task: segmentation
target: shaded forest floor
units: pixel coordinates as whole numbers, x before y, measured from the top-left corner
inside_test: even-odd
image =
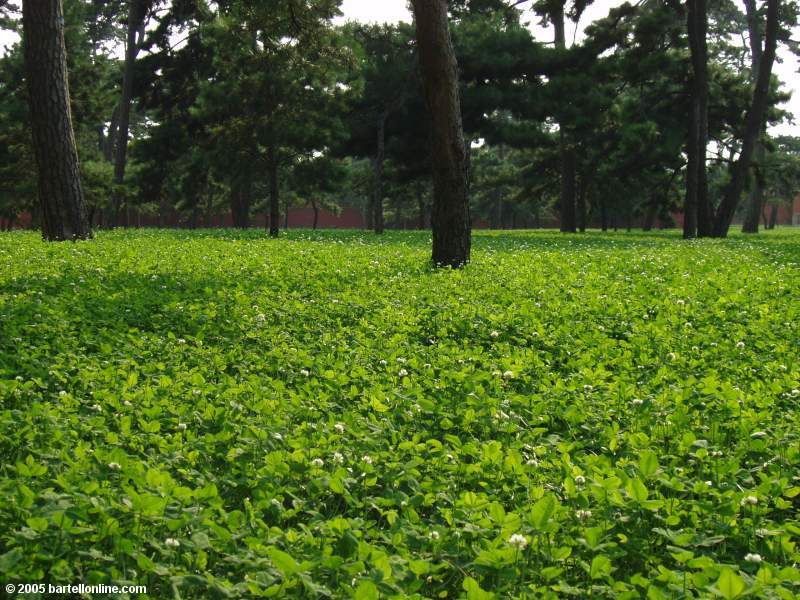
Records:
[[[102,231],[92,243],[45,245],[34,232],[0,234],[0,577],[3,582],[131,582],[148,586],[150,597],[272,596],[277,597],[565,597],[737,597],[744,593],[775,599],[800,593],[800,411],[800,231],[784,229],[752,237],[682,242],[676,233],[563,235],[551,232],[477,232],[472,265],[457,273],[429,269],[429,233],[293,232],[273,241],[261,231]]]

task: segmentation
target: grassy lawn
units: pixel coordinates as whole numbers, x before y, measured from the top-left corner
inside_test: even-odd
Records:
[[[91,243],[45,245],[35,233],[0,233],[0,582],[130,582],[147,585],[151,597],[463,598],[518,597],[644,598],[725,597],[794,598],[800,588],[800,231],[781,230],[754,237],[684,243],[673,233],[566,236],[550,232],[477,233],[473,263],[460,273],[429,270],[429,235],[419,233],[293,232],[274,242],[259,232],[101,232]]]

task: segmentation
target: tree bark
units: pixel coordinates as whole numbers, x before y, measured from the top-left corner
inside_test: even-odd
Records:
[[[771,230],[775,229],[777,222],[779,208],[777,203],[773,203],[771,207],[768,229]]]
[[[578,228],[581,233],[585,233],[587,226],[587,199],[588,187],[590,184],[586,177],[582,177],[579,184],[577,203],[577,212]]]
[[[385,155],[385,127],[389,112],[385,111],[378,115],[376,126],[376,154],[373,160],[373,168],[372,211],[374,232],[381,235],[384,231],[383,188],[383,171]]]
[[[687,0],[687,26],[689,37],[692,71],[690,86],[689,132],[687,142],[687,159],[686,190],[684,206],[684,215],[683,238],[690,239],[698,236],[703,237],[710,234],[712,220],[708,190],[706,163],[706,151],[708,139],[708,90],[707,11],[706,0]]]
[[[270,182],[269,223],[269,228],[270,236],[278,238],[280,223],[279,186],[278,173],[278,163],[276,153],[274,146],[269,146],[267,153],[267,158]]]
[[[778,28],[778,10],[779,0],[767,0],[767,18],[765,42],[758,69],[758,75],[751,105],[747,113],[744,135],[740,155],[733,167],[732,177],[718,210],[714,224],[713,235],[722,238],[726,237],[746,183],[748,173],[756,145],[762,129],[767,107],[769,87],[776,52]]]
[[[133,90],[135,62],[144,33],[144,24],[145,8],[142,0],[129,0],[126,47],[123,75],[122,92],[119,107],[119,126],[116,140],[114,178],[116,186],[114,204],[118,225],[121,206],[125,203],[124,224],[127,228],[129,224],[129,215],[127,203],[121,188],[124,182],[127,159],[127,150],[130,120],[130,113]]]
[[[559,123],[560,128],[559,137],[560,198],[560,228],[562,232],[575,233],[577,229],[576,224],[576,195],[575,191],[576,163],[575,151],[570,142],[569,137],[564,130],[564,123]],[[565,28],[564,1],[558,3],[557,9],[552,16],[552,20],[555,31],[555,48],[561,50],[566,50]]]
[[[247,229],[250,224],[249,219],[250,215],[252,183],[250,176],[246,176],[239,181],[234,182],[231,189],[231,209],[233,226],[242,229]]]
[[[425,214],[426,212],[424,196],[424,189],[421,185],[417,185],[418,216],[418,227],[421,231],[426,229],[426,218]]]
[[[314,216],[313,217],[313,230],[316,230],[318,227],[319,211],[319,207],[315,199],[312,198],[310,201],[312,206]]]
[[[463,129],[458,78],[458,66],[449,32],[447,0],[412,0],[420,62],[427,106],[431,117],[432,171],[434,188],[432,218],[433,242],[432,259],[435,266],[459,268],[469,262],[471,245],[471,224],[468,197],[468,158]]]
[[[38,171],[38,194],[42,212],[42,232],[45,240],[58,241],[91,238],[91,232],[80,177],[80,169],[73,128],[69,96],[64,36],[64,21],[61,0],[26,0],[23,5],[24,49],[31,119],[32,138]]]
[[[762,48],[763,39],[758,16],[758,12],[755,0],[745,0],[746,13],[751,54],[751,82],[754,86],[758,79],[758,72],[761,59],[763,53]],[[759,227],[759,218],[763,204],[764,192],[763,177],[760,169],[751,180],[747,212],[745,218],[742,229],[743,233],[758,233]],[[759,139],[754,150],[755,161],[759,167],[763,164],[766,155],[766,151],[763,142]],[[762,121],[762,132],[764,125]]]

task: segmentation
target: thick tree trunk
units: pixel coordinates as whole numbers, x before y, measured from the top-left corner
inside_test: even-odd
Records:
[[[757,80],[753,94],[752,104],[747,113],[744,136],[740,155],[733,167],[732,177],[721,203],[715,219],[713,233],[714,237],[726,237],[746,183],[751,161],[762,129],[767,108],[769,86],[776,52],[778,28],[778,10],[779,0],[767,0],[767,23],[764,49],[759,63]]]
[[[575,152],[570,143],[569,136],[565,133],[563,123],[560,123],[559,146],[560,192],[560,228],[562,232],[576,232],[576,203],[575,194],[576,161]],[[564,4],[562,0],[552,16],[555,33],[554,43],[556,48],[562,50],[566,49]]]
[[[91,238],[91,232],[80,177],[79,163],[74,135],[69,97],[64,37],[64,19],[60,0],[25,0],[23,4],[24,47],[26,76],[28,85],[33,146],[38,169],[38,192],[42,215],[42,232],[45,240],[57,241]]]
[[[689,130],[687,144],[687,165],[683,236],[688,239],[710,235],[712,219],[708,191],[706,164],[706,150],[708,138],[708,92],[707,11],[706,0],[687,0],[687,25],[689,37],[692,68],[690,97]]]
[[[766,154],[766,150],[762,142],[758,140],[754,151],[755,161],[757,164],[756,171],[751,178],[751,182],[745,217],[742,228],[742,233],[758,233],[759,229],[759,221],[764,202],[764,178],[761,168],[765,159]]]
[[[268,147],[268,154],[267,159],[269,171],[270,184],[269,219],[269,229],[271,237],[278,237],[279,233],[280,219],[279,189],[278,170],[278,164],[276,152],[274,146]]]
[[[434,189],[432,218],[433,242],[432,260],[435,266],[461,267],[469,262],[471,243],[471,224],[468,197],[468,157],[462,122],[457,63],[449,32],[447,0],[412,0],[420,62],[427,104],[431,119],[432,167]]]
[[[747,211],[742,229],[743,233],[758,233],[759,227],[759,218],[763,204],[763,178],[760,168],[764,161],[766,152],[763,142],[759,139],[754,150],[755,161],[759,166],[759,171],[751,180]],[[761,59],[763,53],[762,48],[763,38],[759,21],[758,11],[755,0],[745,0],[746,13],[748,26],[749,42],[751,53],[751,82],[754,86],[758,79],[758,72]]]
[[[144,8],[142,0],[129,0],[126,46],[123,75],[122,92],[119,107],[119,127],[116,138],[114,180],[117,187],[115,192],[114,207],[118,215],[124,202],[125,205],[124,217],[124,226],[129,226],[129,209],[121,188],[124,182],[127,159],[127,153],[130,119],[130,113],[133,90],[135,61],[144,32]],[[119,215],[116,222],[119,224]]]
[[[378,116],[376,126],[376,154],[373,161],[372,213],[374,232],[381,235],[384,231],[383,190],[383,174],[385,154],[385,127],[388,116],[388,112],[384,111]]]

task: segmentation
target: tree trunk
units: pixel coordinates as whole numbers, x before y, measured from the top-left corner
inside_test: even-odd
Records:
[[[751,178],[751,184],[747,211],[742,229],[743,233],[758,233],[759,227],[759,218],[763,205],[764,193],[763,176],[760,170],[766,155],[766,151],[762,140],[757,140],[754,152],[755,160],[759,169],[755,177]],[[754,86],[758,79],[758,71],[763,52],[762,47],[763,42],[757,8],[755,0],[745,0],[745,3],[751,54],[751,82]],[[762,131],[764,126],[762,122]]]
[[[426,213],[424,197],[424,189],[420,184],[417,187],[418,215],[418,226],[420,230],[426,230],[426,220],[425,213]]]
[[[652,230],[657,216],[658,210],[658,205],[654,200],[647,208],[643,224],[643,231],[648,232]]]
[[[608,219],[606,201],[603,197],[600,202],[600,206],[601,228],[604,233],[608,230]]]
[[[777,203],[773,203],[771,207],[770,217],[769,222],[768,229],[772,230],[775,229],[777,222],[779,208]]]
[[[315,199],[311,199],[311,203],[313,211],[314,216],[313,217],[313,230],[317,230],[318,226],[319,214],[319,208]]]
[[[278,238],[279,232],[280,211],[279,198],[278,163],[274,146],[269,146],[267,159],[268,165],[270,182],[269,225],[270,236]]]
[[[231,213],[234,228],[247,229],[250,225],[249,220],[251,203],[252,183],[249,175],[240,180],[232,184],[231,193]]]
[[[578,193],[577,204],[578,215],[577,213],[578,224],[578,228],[581,233],[585,233],[587,228],[587,199],[588,187],[590,183],[585,177],[581,177]]]
[[[576,233],[576,213],[575,184],[576,170],[575,165],[576,161],[575,152],[571,145],[569,137],[565,132],[563,123],[559,123],[560,128],[559,137],[560,201],[560,228],[562,232]],[[560,1],[552,17],[555,32],[555,37],[554,41],[556,49],[566,50],[564,2]]]
[[[435,266],[459,268],[469,262],[471,243],[471,224],[468,197],[468,160],[462,122],[457,62],[449,33],[447,0],[412,0],[415,20],[419,57],[427,104],[431,119],[432,169],[434,189],[432,219],[433,240],[432,257]]]
[[[24,48],[26,75],[28,86],[33,146],[38,170],[38,194],[42,212],[42,232],[45,240],[58,241],[90,238],[91,234],[80,177],[80,169],[73,128],[69,96],[64,37],[64,19],[60,0],[25,0],[23,5]]]
[[[758,233],[759,229],[759,221],[764,202],[764,177],[761,168],[765,159],[766,149],[761,141],[757,141],[754,151],[756,166],[756,171],[751,178],[751,183],[746,213],[742,228],[742,233]]]
[[[683,235],[684,239],[707,236],[711,233],[711,214],[708,190],[706,163],[706,152],[708,137],[708,92],[707,9],[706,0],[687,0],[687,26],[689,38],[692,69],[690,97],[689,128],[687,147],[688,162],[687,167]]]
[[[373,161],[373,172],[372,209],[374,232],[381,235],[384,231],[383,190],[382,186],[383,180],[383,170],[385,155],[385,127],[388,116],[388,112],[384,111],[377,117],[376,136],[376,154]]]
[[[732,176],[716,216],[713,233],[714,237],[726,237],[741,197],[745,185],[753,154],[762,130],[767,107],[769,87],[776,52],[778,28],[778,8],[779,0],[767,0],[767,20],[764,50],[759,63],[757,80],[753,95],[752,104],[747,113],[744,137],[739,158],[734,165]]]
[[[125,204],[125,213],[124,226],[129,226],[129,211],[121,189],[124,182],[127,158],[127,150],[130,120],[130,112],[133,89],[135,61],[144,32],[144,8],[142,0],[129,0],[126,46],[123,75],[122,92],[119,107],[119,125],[115,153],[114,181],[116,185],[114,205],[117,216],[124,201]]]

